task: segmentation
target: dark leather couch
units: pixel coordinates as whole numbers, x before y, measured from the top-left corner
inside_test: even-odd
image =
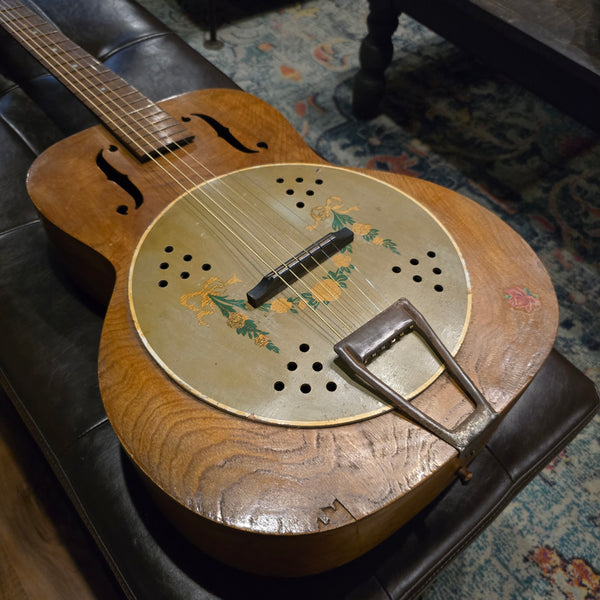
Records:
[[[354,563],[324,575],[293,581],[251,576],[221,565],[192,548],[161,517],[147,499],[106,418],[98,390],[96,364],[103,309],[82,295],[67,277],[46,238],[43,227],[27,197],[24,180],[32,159],[56,140],[95,123],[95,118],[72,99],[59,84],[2,33],[0,40],[2,77],[0,92],[0,383],[47,459],[128,597],[136,598],[216,598],[260,597],[295,598],[405,598],[415,596],[514,496],[566,444],[598,409],[598,398],[592,383],[555,351],[484,450],[472,464],[473,479],[466,485],[457,481],[417,517],[380,546]],[[232,82],[131,0],[40,0],[39,4],[63,31],[154,100],[189,90],[210,86],[235,87]]]

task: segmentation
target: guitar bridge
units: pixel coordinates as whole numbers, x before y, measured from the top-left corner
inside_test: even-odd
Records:
[[[281,291],[287,286],[297,281],[310,271],[329,258],[334,254],[353,241],[353,232],[347,228],[343,228],[335,232],[329,233],[263,277],[261,281],[247,293],[247,301],[252,307],[257,308]]]

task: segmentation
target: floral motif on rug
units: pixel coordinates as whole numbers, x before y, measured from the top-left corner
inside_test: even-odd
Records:
[[[544,577],[552,583],[553,587],[559,590],[567,600],[595,600],[600,597],[600,576],[587,561],[578,557],[567,559],[556,549],[548,546],[543,546],[533,550],[527,559],[538,565]]]

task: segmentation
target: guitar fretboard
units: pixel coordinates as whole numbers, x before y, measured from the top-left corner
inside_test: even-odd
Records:
[[[0,0],[0,25],[24,47],[53,75],[87,106],[122,143],[139,159],[143,161],[179,144],[187,143],[193,136],[175,119],[166,113],[148,98],[109,69],[82,48],[69,39],[51,23],[45,20],[22,3],[15,0]]]

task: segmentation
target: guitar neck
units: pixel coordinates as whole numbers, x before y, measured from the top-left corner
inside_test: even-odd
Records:
[[[141,161],[160,154],[173,147],[189,142],[193,137],[178,121],[166,113],[148,98],[109,69],[82,48],[70,40],[51,23],[41,17],[21,2],[14,0],[0,0],[0,25],[40,62],[44,67],[86,105],[123,144]]]

